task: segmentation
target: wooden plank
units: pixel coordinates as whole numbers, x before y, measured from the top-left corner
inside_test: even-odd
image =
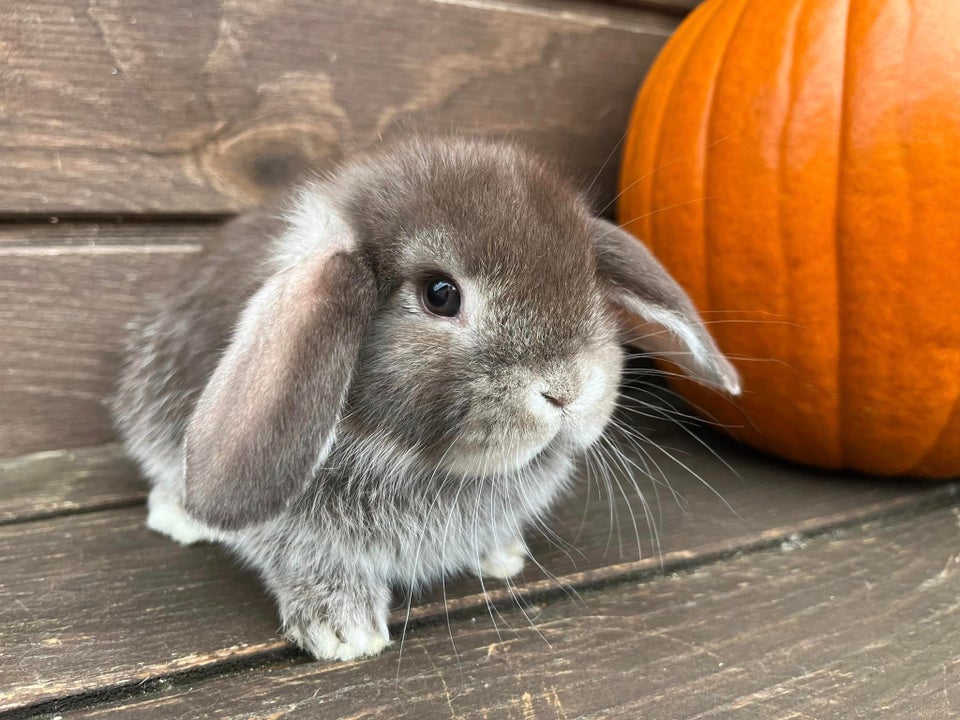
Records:
[[[53,252],[59,247],[92,248],[107,246],[119,246],[192,245],[206,243],[222,222],[222,218],[187,218],[179,221],[149,222],[126,221],[122,218],[80,221],[52,218],[45,221],[29,223],[17,222],[0,222],[0,258],[16,254],[26,256],[32,252],[27,248],[37,248],[35,254],[39,263],[44,251]],[[79,249],[73,252],[81,253],[86,251]]]
[[[143,309],[148,295],[167,283],[183,261],[197,255],[213,231],[213,226],[198,225],[181,233],[158,233],[157,242],[149,241],[154,228],[142,226],[112,233],[114,242],[92,242],[89,234],[70,245],[55,241],[69,237],[65,234],[41,243],[36,228],[30,228],[25,242],[0,242],[0,387],[0,457],[9,457],[36,451],[92,445],[112,441],[114,435],[105,400],[113,391],[127,319]],[[119,236],[128,236],[135,244],[119,244]]]
[[[403,123],[518,137],[562,160],[587,181],[599,173],[598,197],[612,198],[617,162],[603,163],[621,138],[639,82],[678,19],[660,13],[635,11],[581,4],[577,12],[555,12],[535,4],[463,0],[266,0],[255,3],[229,3],[222,0],[130,0],[120,5],[71,0],[12,0],[4,5],[0,34],[6,64],[0,78],[0,215],[83,213],[227,213],[256,203],[310,169],[325,170],[347,149],[368,145]]]
[[[143,502],[146,492],[146,484],[139,478],[133,463],[124,457],[118,444],[111,444],[90,448],[41,452],[10,460],[0,460],[0,525],[84,511],[129,506]]]
[[[590,0],[594,2],[614,4],[631,8],[650,9],[660,10],[682,16],[687,14],[705,0]]]
[[[182,549],[144,529],[142,508],[100,512],[8,526],[0,528],[0,595],[3,599],[0,611],[0,712],[21,705],[24,698],[42,699],[75,692],[156,671],[158,667],[187,668],[250,651],[249,638],[267,638],[274,647],[276,623],[269,601],[257,591],[254,579],[235,570],[220,554],[208,548]]]
[[[125,322],[142,308],[146,296],[167,282],[183,258],[192,257],[217,233],[217,222],[143,223],[100,221],[18,224],[0,223],[0,386],[0,458],[56,448],[63,449],[108,442],[115,436],[104,402],[115,382]]]
[[[256,717],[530,719],[740,718],[771,720],[877,718],[951,718],[960,715],[960,569],[958,511],[954,508],[895,522],[888,521],[764,553],[750,555],[648,583],[628,583],[583,595],[579,604],[565,599],[503,615],[496,631],[485,617],[457,619],[450,624],[413,629],[407,636],[401,660],[396,649],[379,658],[354,664],[291,663],[207,681],[188,680],[165,691],[75,715],[84,718]]]
[[[458,4],[490,9],[496,9],[506,4],[521,8],[539,9],[547,13],[584,18],[589,23],[592,15],[598,12],[615,24],[633,25],[637,20],[639,12],[648,15],[653,11],[683,17],[704,0],[449,0]]]
[[[142,508],[98,512],[0,527],[0,703],[0,709],[14,709],[114,688],[123,688],[186,671],[209,670],[233,663],[253,663],[289,647],[277,637],[277,616],[253,576],[235,569],[216,548],[182,548],[144,529]],[[867,517],[950,500],[956,488],[945,484],[927,486],[836,476],[829,479],[728,446],[718,451],[741,475],[740,479],[692,440],[664,435],[657,438],[660,443],[674,448],[688,468],[710,483],[710,489],[686,469],[657,458],[678,498],[661,493],[658,506],[647,480],[640,485],[651,504],[663,555],[656,555],[636,494],[613,493],[613,511],[591,481],[581,481],[577,494],[563,503],[551,525],[561,540],[556,544],[535,533],[531,539],[537,560],[559,580],[551,580],[534,568],[527,570],[514,592],[523,597],[558,591],[556,586],[584,586],[628,576],[687,566],[740,549],[768,545],[799,532],[810,533]],[[428,623],[445,617],[447,610],[486,616],[486,600],[509,603],[512,595],[502,586],[489,586],[486,598],[479,583],[469,578],[446,588],[447,607],[438,590],[418,603],[410,617]],[[402,624],[406,610],[401,599],[392,619],[395,635]],[[634,533],[630,512],[638,517],[639,531]]]
[[[115,433],[106,404],[117,377],[127,320],[143,309],[150,294],[167,284],[180,267],[219,239],[220,223],[103,222],[75,222],[19,224],[0,224],[0,325],[4,331],[0,335],[0,458],[11,458],[29,453],[82,447],[114,441]]]

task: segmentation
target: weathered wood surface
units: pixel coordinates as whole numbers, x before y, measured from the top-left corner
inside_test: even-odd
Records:
[[[252,4],[186,0],[160,4],[139,0],[117,4],[15,0],[0,7],[0,42],[5,64],[0,76],[0,218],[148,213],[186,222],[0,224],[0,459],[43,450],[89,446],[115,439],[104,401],[114,387],[125,320],[142,308],[145,296],[162,285],[183,259],[197,254],[215,231],[212,221],[259,202],[289,184],[308,167],[322,171],[349,149],[375,142],[404,123],[517,137],[557,158],[605,202],[613,195],[618,146],[637,85],[677,18],[605,4],[439,0],[363,0],[351,3],[275,0]]]
[[[599,172],[598,195],[611,198],[616,176],[616,159],[600,169],[623,133],[635,93],[650,63],[679,20],[663,13],[580,3],[578,12],[561,12],[534,4],[464,0],[266,0],[250,3],[198,0],[95,2],[84,0],[8,0],[0,10],[0,43],[4,57],[0,92],[0,215],[82,213],[226,213],[252,205],[309,169],[325,170],[348,149],[369,144],[406,122],[519,137],[561,159],[587,180]]]
[[[207,242],[221,224],[224,218],[212,217],[187,217],[172,221],[157,222],[110,218],[93,221],[61,220],[57,218],[27,222],[0,222],[0,257],[35,257],[39,263],[43,257],[74,253],[96,252],[95,248],[102,248],[103,257],[108,258],[111,253],[130,252],[141,246],[191,246]]]
[[[0,709],[12,709],[110,688],[134,686],[149,679],[236,662],[251,662],[287,647],[277,636],[277,621],[273,607],[252,575],[239,571],[214,547],[182,548],[144,529],[142,507],[96,512],[0,527]],[[685,464],[712,485],[710,490],[686,469],[657,458],[679,499],[661,489],[657,505],[649,481],[640,485],[651,502],[663,556],[657,556],[639,503],[630,485],[624,487],[625,498],[615,488],[613,513],[593,482],[581,481],[579,494],[564,502],[551,526],[563,541],[553,545],[543,537],[532,537],[536,558],[564,585],[579,587],[628,576],[691,565],[729,553],[877,515],[950,501],[954,486],[886,483],[836,476],[824,481],[814,474],[724,446],[719,452],[743,477],[739,479],[695,443],[680,436],[661,435],[657,441],[674,448]],[[487,617],[486,600],[478,581],[467,579],[447,587],[449,609]],[[531,567],[518,582],[516,593],[533,596],[557,589],[556,583]],[[446,610],[439,591],[419,602],[410,616],[421,622],[445,618]],[[510,593],[501,586],[488,586],[490,600],[510,603]],[[406,612],[401,601],[393,619],[395,633]],[[634,532],[631,511],[637,519],[639,533]]]
[[[0,458],[42,450],[92,445],[109,441],[115,437],[105,402],[114,389],[126,321],[143,308],[148,295],[163,286],[184,260],[196,256],[215,228],[200,224],[182,232],[167,231],[153,239],[154,226],[123,227],[123,233],[103,233],[115,241],[98,242],[88,229],[72,237],[76,244],[56,243],[56,239],[71,240],[70,229],[65,233],[56,226],[43,227],[55,240],[40,242],[41,233],[37,227],[29,227],[22,242],[12,240],[17,231],[0,232],[0,305],[0,449]],[[121,236],[130,240],[129,244],[116,242]]]
[[[687,14],[705,0],[591,0],[594,2],[607,2],[628,7],[656,9],[682,16]]]
[[[406,636],[402,659],[394,648],[380,658],[352,664],[291,663],[211,680],[187,680],[164,691],[75,715],[87,719],[121,717],[424,718],[544,720],[572,718],[670,720],[704,718],[776,720],[945,719],[960,716],[960,532],[956,507],[925,516],[885,522],[720,563],[648,583],[631,583],[583,594],[579,604],[563,599],[504,614],[495,631],[485,617],[455,619],[451,624],[416,628]]]
[[[140,502],[145,498],[146,484],[139,478],[132,462],[123,457],[121,448],[115,444],[72,450],[47,451],[9,460],[0,460],[0,525],[83,511],[129,506]]]

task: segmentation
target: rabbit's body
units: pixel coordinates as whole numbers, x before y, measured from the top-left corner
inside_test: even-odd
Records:
[[[180,541],[219,540],[260,573],[278,603],[287,635],[317,656],[346,658],[378,652],[388,641],[386,620],[392,587],[421,587],[467,570],[504,578],[521,570],[526,550],[521,537],[567,485],[576,457],[601,435],[613,409],[622,362],[620,307],[641,316],[655,330],[650,346],[683,352],[680,363],[705,380],[736,390],[736,376],[698,322],[687,298],[638,244],[610,225],[591,218],[581,197],[539,161],[511,147],[479,141],[417,141],[350,163],[331,180],[303,189],[285,223],[262,214],[242,218],[227,228],[223,242],[186,272],[151,314],[136,322],[114,410],[127,447],[153,483],[148,524]]]
[[[356,630],[348,635],[354,648],[368,654],[379,651],[387,639],[386,627],[370,621],[386,618],[391,588],[417,589],[469,572],[495,578],[512,576],[522,569],[526,552],[521,533],[532,521],[543,515],[570,475],[571,464],[568,457],[559,453],[518,477],[504,476],[491,483],[481,478],[469,483],[456,483],[437,477],[405,478],[413,491],[401,494],[384,492],[364,481],[363,474],[319,473],[312,488],[276,518],[241,530],[224,531],[209,527],[189,517],[179,505],[176,474],[160,477],[150,496],[149,527],[185,544],[209,540],[226,545],[249,566],[258,569],[279,605],[285,629],[299,644],[318,656],[334,656],[348,652],[328,634],[310,635],[325,628],[312,625],[319,607],[327,617],[340,609],[348,612],[336,624]],[[332,586],[345,588],[341,598],[333,594]]]
[[[169,292],[157,300],[155,312],[133,319],[127,342],[126,360],[114,405],[114,414],[129,453],[139,461],[153,485],[174,497],[183,497],[183,437],[197,398],[214,369],[244,306],[266,277],[271,244],[267,239],[278,236],[283,224],[270,216],[252,215],[232,221],[219,236],[213,249],[200,266],[194,257],[183,263],[182,273]]]

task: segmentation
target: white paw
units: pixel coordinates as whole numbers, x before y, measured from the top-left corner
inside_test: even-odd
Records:
[[[189,545],[199,542],[216,540],[218,536],[217,531],[190,517],[169,493],[162,493],[157,489],[153,489],[149,496],[147,525],[150,529],[167,536],[179,543],[185,545]]]
[[[524,568],[528,551],[522,540],[513,539],[503,547],[495,549],[480,561],[480,571],[483,576],[492,578],[505,579],[513,577],[521,572]]]
[[[318,659],[346,661],[361,657],[377,656],[390,642],[389,637],[383,629],[355,627],[339,633],[328,621],[315,620],[307,623],[290,625],[286,630],[286,636],[292,641]]]

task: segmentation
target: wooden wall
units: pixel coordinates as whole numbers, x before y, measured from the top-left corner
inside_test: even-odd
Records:
[[[113,436],[104,402],[115,375],[124,322],[184,258],[200,253],[219,222],[285,188],[308,168],[322,169],[406,123],[518,138],[560,159],[585,186],[595,175],[598,202],[612,198],[617,169],[616,152],[636,89],[657,52],[694,0],[625,0],[619,3],[578,0],[6,0],[0,8],[0,457],[108,442]]]

